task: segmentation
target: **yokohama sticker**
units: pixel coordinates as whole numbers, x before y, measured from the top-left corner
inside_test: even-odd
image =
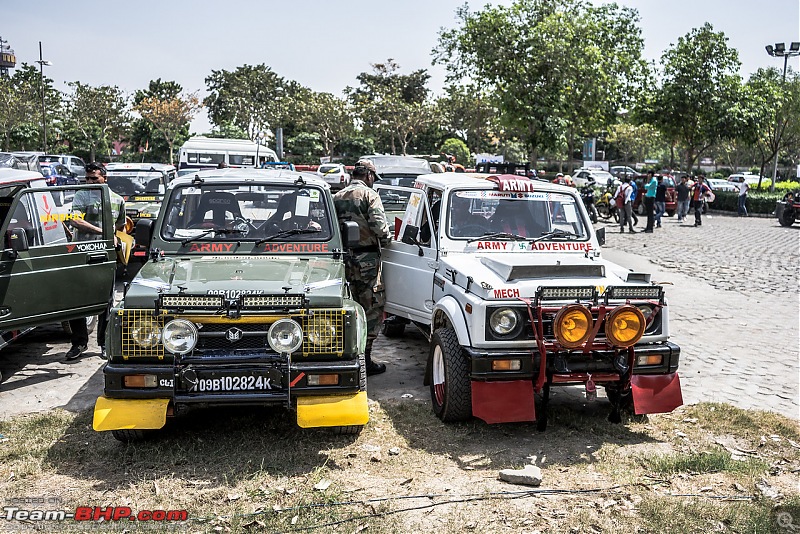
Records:
[[[70,244],[66,245],[68,252],[72,252],[76,250],[80,252],[95,251],[102,251],[107,250],[107,246],[105,242],[94,242],[92,243],[86,243]]]

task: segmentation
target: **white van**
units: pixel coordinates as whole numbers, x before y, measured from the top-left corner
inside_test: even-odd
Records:
[[[205,169],[216,168],[222,163],[229,167],[255,167],[257,159],[259,165],[264,162],[274,162],[278,161],[276,152],[249,140],[239,139],[211,138],[203,136],[196,136],[187,140],[180,150],[179,169]]]

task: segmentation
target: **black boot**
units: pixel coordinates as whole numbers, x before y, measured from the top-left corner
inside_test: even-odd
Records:
[[[371,358],[371,348],[372,350],[371,344],[365,349],[365,356],[366,370],[367,376],[371,376],[381,374],[385,372],[387,368],[385,364],[373,362]]]

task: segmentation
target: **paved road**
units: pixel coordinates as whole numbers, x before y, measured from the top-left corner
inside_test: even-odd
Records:
[[[782,228],[772,219],[721,216],[711,213],[700,228],[678,224],[674,217],[664,219],[663,227],[652,234],[618,234],[618,228],[609,225],[604,256],[630,268],[654,273],[653,279],[671,284],[665,287],[670,306],[672,339],[682,347],[681,377],[685,402],[714,401],[727,402],[741,407],[767,409],[800,419],[798,400],[800,365],[798,342],[800,307],[798,288],[798,267],[800,263],[800,226]],[[91,406],[102,389],[99,352],[93,341],[85,358],[68,364],[62,358],[69,346],[67,337],[56,326],[37,329],[16,345],[0,351],[0,418],[62,406],[76,410]],[[422,384],[422,372],[428,347],[422,335],[409,329],[409,334],[399,340],[378,339],[373,357],[390,365],[389,373],[370,378],[370,397],[378,400],[411,395],[416,399],[427,399],[429,394]],[[554,399],[571,393],[555,392]]]

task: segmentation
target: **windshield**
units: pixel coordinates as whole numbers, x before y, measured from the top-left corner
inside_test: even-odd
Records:
[[[376,167],[379,174],[381,173],[381,168],[398,167],[403,167],[411,169],[418,169],[426,174],[431,172],[428,161],[416,158],[401,156],[367,156],[366,158],[371,160]]]
[[[185,186],[174,189],[168,203],[162,234],[165,239],[184,240],[230,240],[234,241],[267,239],[273,241],[328,241],[332,235],[332,216],[322,191],[318,188],[271,185],[232,185]]]
[[[491,234],[502,233],[528,239],[544,238],[546,240],[555,240],[564,239],[567,233],[571,239],[582,240],[588,239],[588,229],[583,219],[573,196],[563,193],[530,192],[529,193],[490,191],[485,190],[457,190],[450,194],[447,221],[447,236],[456,239],[469,239]]]
[[[122,196],[127,196],[145,193],[157,193],[159,185],[162,179],[162,172],[135,171],[117,172],[108,172],[106,180],[111,190]]]

